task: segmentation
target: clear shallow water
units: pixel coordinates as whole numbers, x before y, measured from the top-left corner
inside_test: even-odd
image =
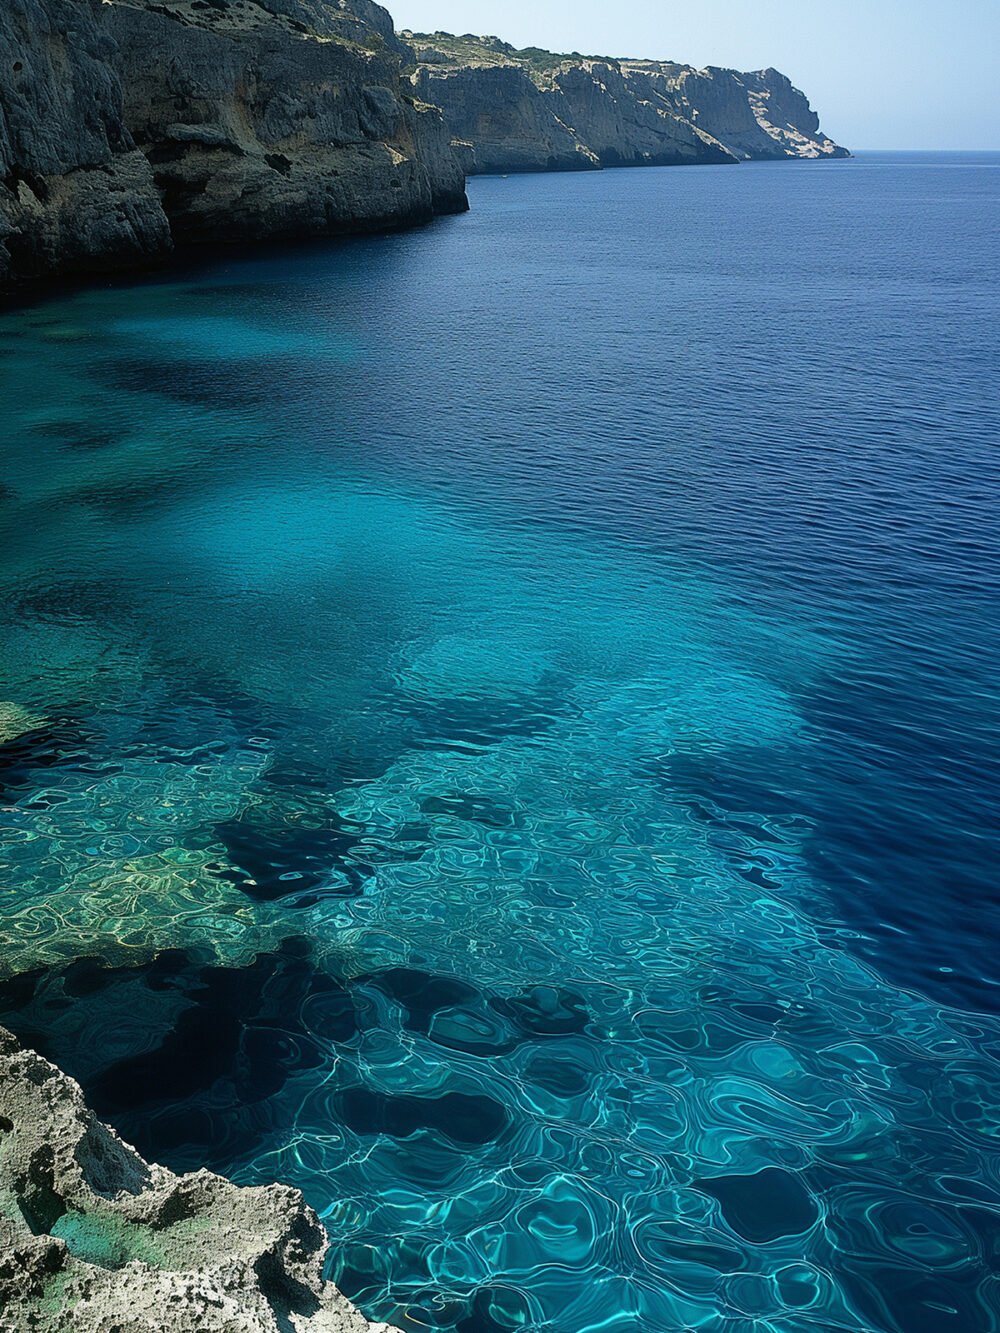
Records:
[[[179,1169],[207,1163],[246,1182],[288,1179],[323,1213],[335,1242],[335,1278],[374,1317],[461,1333],[775,1329],[979,1330],[1000,1327],[1000,1050],[995,889],[998,345],[996,251],[1000,158],[866,158],[850,163],[475,181],[472,215],[404,236],[219,263],[135,287],[83,293],[0,319],[2,588],[0,1018],[80,1077],[95,1106],[146,1153]]]

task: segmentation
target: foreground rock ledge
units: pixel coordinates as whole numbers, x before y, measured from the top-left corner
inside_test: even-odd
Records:
[[[14,1037],[0,1028],[0,1332],[24,1333],[28,1330],[70,1330],[79,1333],[391,1333],[384,1325],[372,1325],[321,1275],[327,1239],[319,1220],[296,1191],[282,1186],[242,1189],[206,1171],[180,1178],[161,1167],[149,1165],[87,1110],[79,1085],[35,1053],[22,1049]]]

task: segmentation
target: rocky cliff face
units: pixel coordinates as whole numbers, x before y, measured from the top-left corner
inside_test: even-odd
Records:
[[[388,15],[375,4],[322,0],[169,0],[165,3],[117,0],[107,7],[107,27],[117,49],[113,59],[124,88],[125,121],[150,163],[176,238],[197,241],[254,240],[401,226],[467,207],[463,174],[438,109],[420,103],[400,78],[400,50]]]
[[[775,69],[749,74],[657,62],[612,60],[513,48],[495,38],[396,36],[389,14],[372,0],[8,0],[0,13],[0,287],[16,279],[141,264],[167,252],[175,240],[225,242],[331,234],[404,225],[466,208],[464,173],[732,162],[749,158],[844,157],[846,152],[824,136],[805,96]]]
[[[777,160],[785,158],[843,158],[850,154],[820,132],[820,121],[805,95],[784,75],[773,69],[748,74],[712,67],[700,71],[684,66],[634,67],[637,73],[643,72],[672,98],[679,113],[724,145],[740,160]]]
[[[494,38],[396,35],[389,14],[373,0],[9,0],[0,14],[0,287],[16,279],[144,263],[181,241],[248,241],[396,227],[466,208],[464,172],[554,170],[848,155],[824,135],[806,97],[775,69],[749,74],[650,61],[621,61],[514,48]]]
[[[567,118],[603,166],[674,165],[693,163],[721,163],[733,160],[726,146],[702,132],[694,123],[678,114],[671,100],[648,79],[637,78],[631,70],[612,62],[586,62],[561,69],[552,77],[553,88],[542,92]]]
[[[820,117],[812,108],[806,95],[794,86],[788,77],[775,69],[739,76],[747,89],[748,97],[758,124],[783,151],[785,156],[808,158],[824,157],[841,158],[850,156],[848,151],[835,143],[820,130]]]
[[[667,165],[700,162],[731,162],[736,160],[727,149],[677,113],[672,103],[660,95],[639,96],[619,66],[591,61],[558,67],[540,77],[517,63],[454,66],[420,62],[411,78],[420,98],[439,105],[470,173],[596,169],[606,166]],[[417,47],[418,60],[426,49]]]
[[[173,239],[221,242],[335,233],[404,225],[467,207],[462,169],[439,111],[417,100],[399,65],[412,54],[395,36],[390,15],[369,0],[9,0],[0,11],[0,282],[147,262],[169,250]]]
[[[0,1333],[109,1333],[391,1333],[384,1325],[373,1326],[321,1276],[327,1239],[319,1221],[297,1192],[280,1186],[242,1190],[207,1172],[179,1178],[159,1166],[150,1166],[88,1112],[78,1085],[0,1029]]]
[[[421,67],[412,80],[420,99],[447,103],[447,122],[468,171],[490,172],[594,169],[600,166],[597,156],[554,112],[525,71],[516,65],[499,65],[494,67],[462,68],[440,72]]]
[[[109,63],[110,44],[99,21],[102,7],[97,0],[6,0],[0,19],[0,285],[16,277],[32,277],[142,262],[168,249],[169,229],[146,158],[138,152],[124,123],[121,86]]]
[[[667,62],[609,60],[530,49],[518,50],[496,39],[403,33],[417,60],[412,80],[421,98],[439,105],[470,171],[490,172],[723,162],[794,157],[843,157],[849,154],[819,132],[819,121],[804,95],[775,69],[749,74],[714,68],[702,70]]]

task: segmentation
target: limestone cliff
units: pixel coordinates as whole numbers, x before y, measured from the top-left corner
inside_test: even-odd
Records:
[[[100,24],[101,7],[98,0],[6,0],[0,18],[0,285],[15,277],[33,277],[141,262],[165,251],[170,245],[169,229],[146,159],[137,151],[124,123],[121,86],[109,64],[110,44]]]
[[[779,160],[785,158],[842,158],[850,155],[821,132],[819,119],[805,95],[775,68],[748,74],[712,67],[698,71],[688,66],[633,66],[636,73],[647,71],[651,80],[664,86],[679,112],[726,147],[740,160]]]
[[[0,282],[144,263],[168,251],[173,240],[221,242],[323,234],[399,226],[465,208],[464,174],[438,109],[419,102],[400,68],[413,54],[396,38],[389,13],[370,0],[8,0],[0,10]]]
[[[525,71],[515,64],[460,68],[440,73],[421,66],[412,80],[422,100],[436,100],[447,105],[447,122],[469,173],[544,170],[587,170],[601,166],[595,154],[552,109]]]
[[[668,62],[606,59],[553,53],[533,48],[518,50],[498,39],[403,33],[417,61],[411,78],[421,98],[440,105],[469,171],[494,172],[722,162],[799,157],[841,157],[849,155],[820,132],[818,119],[804,95],[783,75],[772,69],[751,74],[715,68],[701,70]]]
[[[0,1333],[109,1333],[391,1333],[384,1325],[373,1326],[321,1276],[327,1239],[319,1220],[296,1191],[280,1186],[243,1190],[205,1171],[179,1178],[159,1166],[149,1165],[88,1112],[79,1086],[0,1028]]]
[[[167,252],[173,243],[263,240],[395,227],[466,208],[464,172],[594,169],[607,166],[737,162],[744,159],[846,156],[822,132],[805,96],[773,68],[757,73],[516,49],[494,38],[396,35],[389,14],[373,0],[8,0],[0,12],[0,287],[18,279],[140,264]]]
[[[107,26],[118,50],[113,58],[124,88],[125,118],[138,146],[147,154],[176,238],[195,241],[256,240],[400,226],[466,207],[464,177],[438,109],[420,103],[400,77],[400,48],[387,13],[367,0],[233,0],[114,1],[107,8]]]

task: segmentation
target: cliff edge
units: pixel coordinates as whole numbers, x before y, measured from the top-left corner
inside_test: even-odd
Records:
[[[170,230],[145,156],[137,150],[125,124],[121,84],[110,63],[111,45],[101,23],[101,7],[97,0],[7,0],[0,15],[0,286],[16,278],[32,278],[147,262],[170,248]]]
[[[597,169],[605,167],[850,156],[823,133],[806,97],[775,69],[751,72],[515,48],[493,37],[395,33],[390,15],[373,0],[8,0],[0,13],[0,288],[21,280],[145,264],[167,253],[174,243],[262,241],[401,227],[467,208],[465,173]]]
[[[552,53],[536,48],[517,49],[497,38],[404,32],[416,60],[410,77],[421,98],[441,106],[456,146],[470,173],[587,169],[622,166],[733,163],[746,160],[848,157],[849,153],[824,135],[806,97],[775,69],[749,73],[713,67],[701,70],[677,63]]]
[[[134,140],[147,157],[175,237],[182,241],[261,240],[393,228],[466,209],[465,180],[439,110],[419,101],[401,75],[401,60],[409,53],[396,39],[388,12],[364,0],[157,0],[115,0],[105,6],[107,28],[115,49],[112,59],[124,90],[124,117]]]
[[[23,280],[144,264],[167,253],[176,240],[219,243],[396,228],[467,208],[464,173],[439,110],[420,101],[400,70],[412,53],[396,38],[389,14],[372,0],[8,0],[0,12],[0,286]]]
[[[178,1178],[162,1167],[149,1165],[88,1111],[78,1085],[0,1028],[0,1333],[245,1333],[391,1333],[385,1325],[371,1325],[322,1275],[327,1236],[297,1191],[281,1186],[243,1190],[205,1171]]]

